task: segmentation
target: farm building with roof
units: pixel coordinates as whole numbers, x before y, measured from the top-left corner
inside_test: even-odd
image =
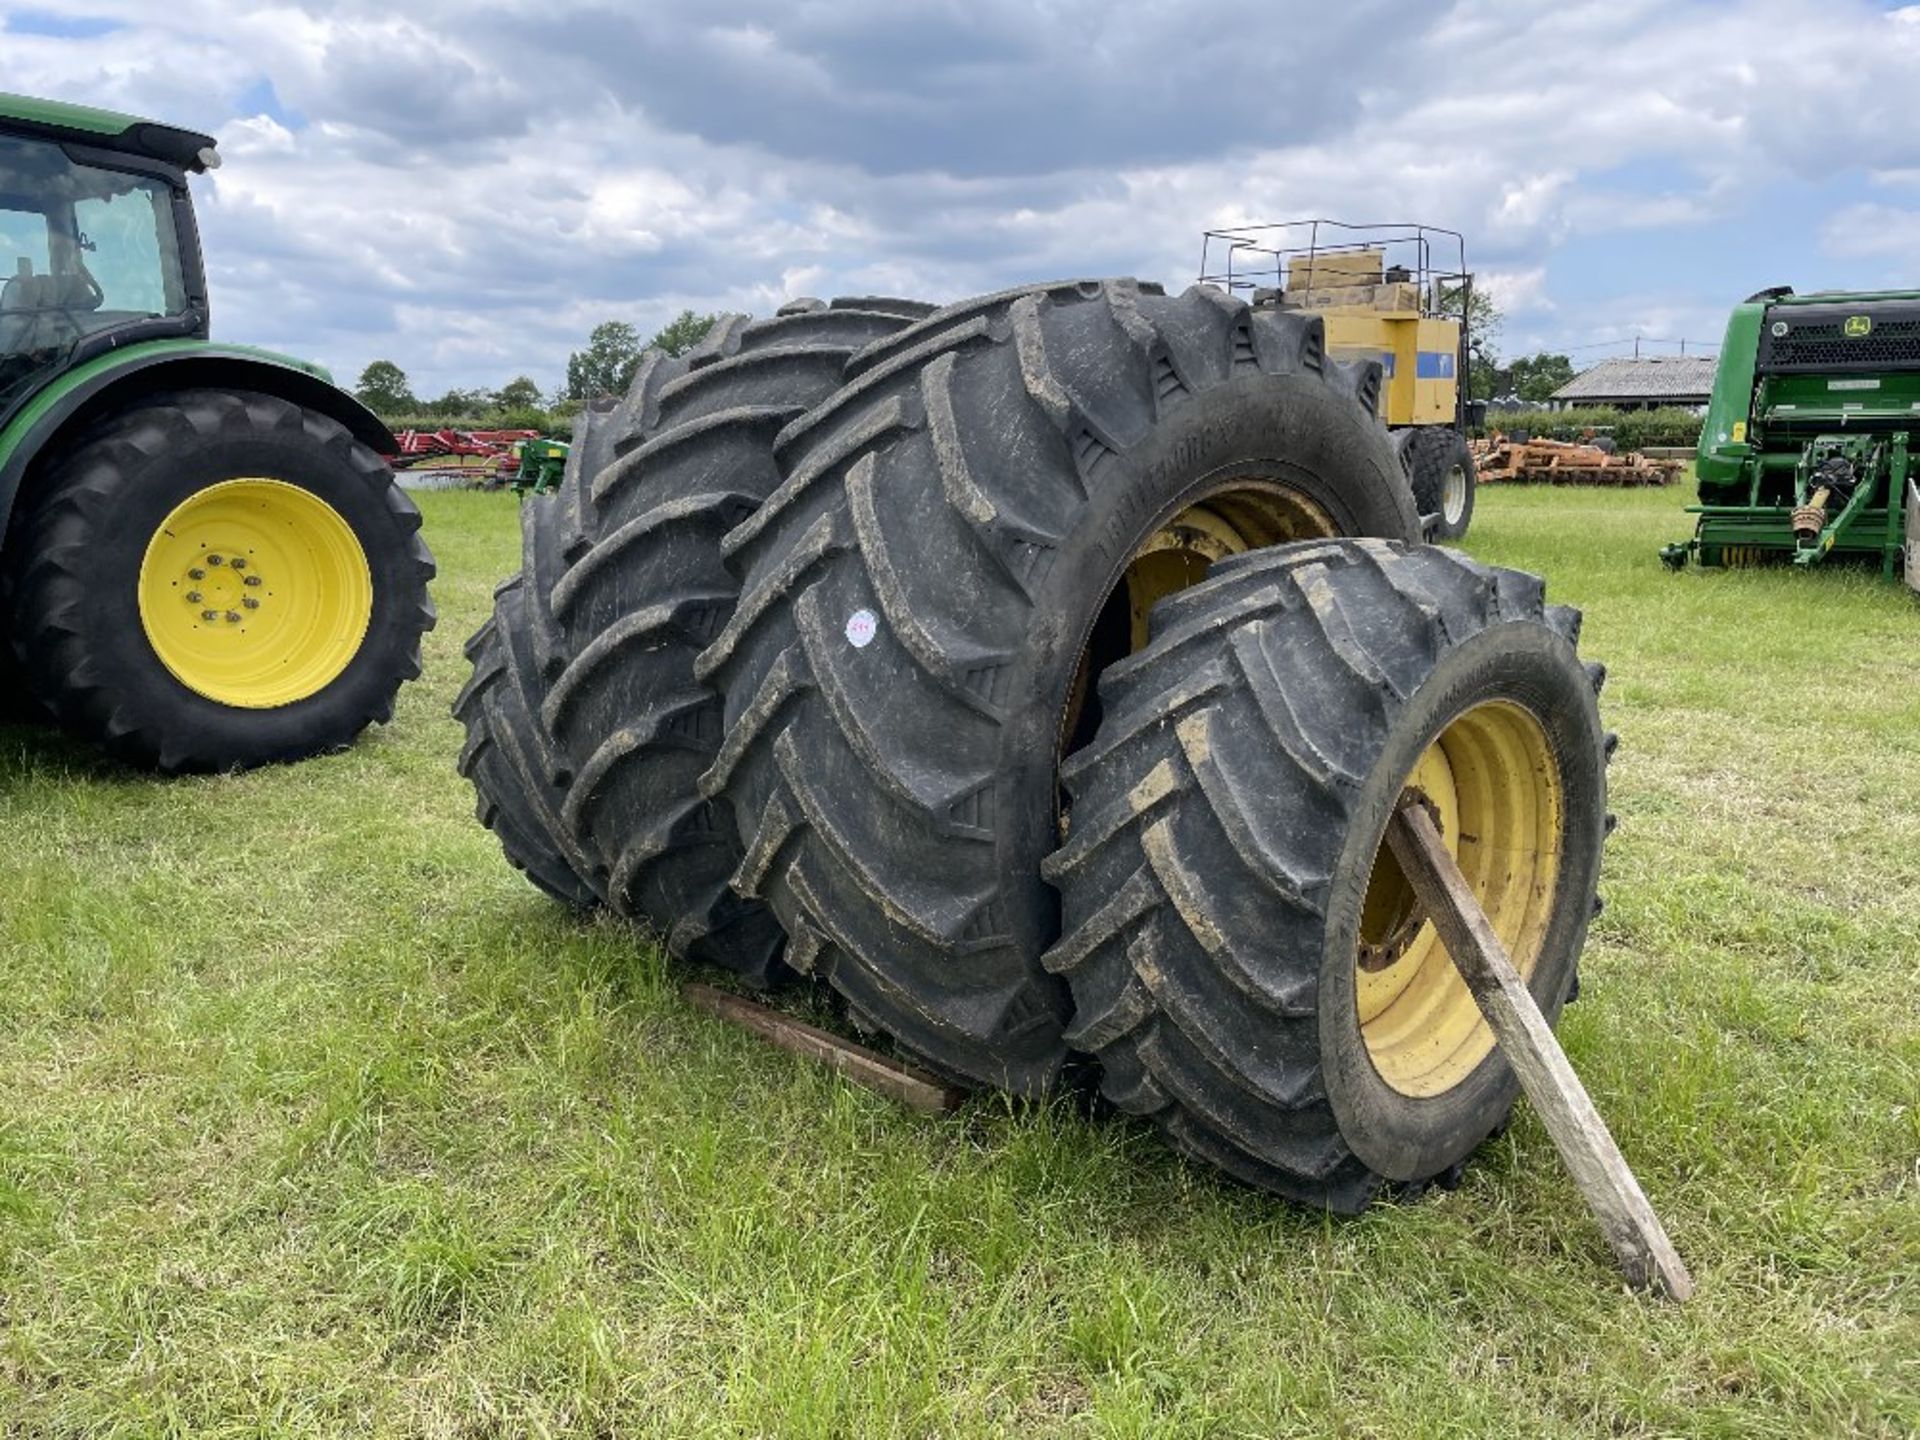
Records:
[[[1578,406],[1605,406],[1626,409],[1645,409],[1665,406],[1704,407],[1710,398],[1717,361],[1711,356],[1666,356],[1658,357],[1623,357],[1604,360],[1584,371],[1554,392],[1549,400],[1554,409]]]

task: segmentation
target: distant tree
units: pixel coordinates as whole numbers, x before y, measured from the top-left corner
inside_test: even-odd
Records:
[[[1492,399],[1493,372],[1500,365],[1497,342],[1505,317],[1485,290],[1463,285],[1443,288],[1439,308],[1441,316],[1461,318],[1464,312],[1472,371],[1469,399]]]
[[[418,403],[411,391],[408,379],[404,371],[392,361],[377,358],[363,369],[355,390],[356,397],[370,409],[380,414],[395,415],[418,409]]]
[[[453,418],[478,418],[494,407],[494,396],[483,388],[462,389],[455,387],[441,396],[425,403],[425,410],[432,415]]]
[[[494,403],[500,410],[529,410],[542,408],[543,398],[539,385],[529,376],[521,375],[511,380],[494,395]]]
[[[672,356],[679,356],[702,341],[718,317],[711,313],[699,315],[687,308],[656,333],[648,343],[648,348],[657,348]]]
[[[600,395],[623,394],[630,383],[642,351],[637,331],[627,322],[610,320],[594,327],[585,350],[571,353],[567,365],[566,396],[581,401],[589,401]]]
[[[1574,378],[1575,370],[1571,359],[1563,354],[1541,352],[1529,357],[1517,358],[1511,362],[1510,371],[1513,393],[1521,399],[1532,402],[1545,402],[1558,389]]]

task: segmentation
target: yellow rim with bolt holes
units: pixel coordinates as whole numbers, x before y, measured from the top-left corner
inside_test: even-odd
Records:
[[[1520,974],[1530,977],[1552,917],[1559,866],[1564,784],[1540,720],[1517,704],[1502,700],[1479,703],[1456,717],[1427,748],[1401,787],[1419,794]],[[1360,923],[1356,1001],[1362,1038],[1378,1075],[1395,1090],[1412,1097],[1439,1096],[1465,1080],[1494,1047],[1492,1032],[1386,844],[1375,857]]]
[[[363,644],[372,615],[373,581],[364,549],[346,521],[325,501],[301,487],[269,478],[243,478],[217,483],[190,496],[165,518],[147,546],[138,578],[138,604],[143,630],[157,657],[183,686],[217,703],[245,709],[270,709],[294,703],[322,691],[346,669]]]

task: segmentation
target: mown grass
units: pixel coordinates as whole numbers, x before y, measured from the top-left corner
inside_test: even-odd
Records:
[[[1920,607],[1901,590],[1849,575],[1662,574],[1653,547],[1682,532],[1678,492],[1484,493],[1472,549],[1550,575],[1552,596],[1587,607],[1587,651],[1611,665],[1606,712],[1622,735],[1606,895],[1563,1037],[1700,1282],[1684,1309],[1626,1294],[1545,1135],[1525,1107],[1454,1192],[1336,1223],[1226,1184],[1169,1156],[1138,1126],[1062,1103],[1024,1110],[984,1097],[952,1120],[921,1120],[689,1008],[657,954],[620,925],[572,919],[523,884],[472,820],[448,708],[492,580],[517,561],[513,501],[502,495],[425,495],[443,621],[394,724],[343,756],[250,776],[155,783],[35,729],[0,732],[0,1435],[130,1435],[1466,1435],[1911,1433],[1920,1423],[1920,1110]]]

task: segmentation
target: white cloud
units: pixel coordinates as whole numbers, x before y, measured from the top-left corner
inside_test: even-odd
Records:
[[[1465,232],[1484,282],[1509,310],[1508,349],[1670,324],[1715,331],[1731,297],[1606,294],[1554,264],[1569,239],[1634,230],[1676,237],[1743,213],[1773,230],[1764,207],[1776,187],[1830,178],[1840,156],[1864,185],[1907,186],[1920,167],[1902,101],[1920,55],[1920,6],[1885,13],[1860,0],[1757,0],[1730,6],[1465,0],[1449,9],[1385,4],[1123,7],[1097,0],[921,6],[876,0],[794,6],[777,1],[472,7],[420,0],[403,15],[365,0],[281,0],[263,9],[198,0],[41,0],[34,13],[116,18],[123,28],[85,40],[8,33],[0,50],[0,87],[112,105],[219,130],[228,163],[200,189],[220,334],[316,355],[349,376],[375,355],[399,360],[423,390],[501,381],[523,369],[550,385],[593,323],[613,315],[650,330],[687,306],[765,309],[799,291],[902,291],[939,299],[1043,275],[1133,272],[1177,284],[1194,274],[1203,227],[1311,214],[1433,223]],[[1827,261],[1912,265],[1920,221],[1902,209],[1858,207],[1799,224]],[[280,117],[247,113],[265,83],[279,100]]]

